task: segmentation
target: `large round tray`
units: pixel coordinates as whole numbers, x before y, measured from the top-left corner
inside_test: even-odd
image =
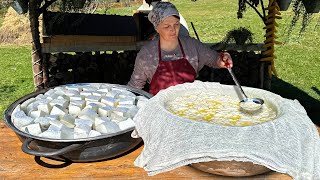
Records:
[[[131,134],[134,128],[132,128],[111,134],[102,135],[95,137],[68,140],[52,139],[35,136],[25,133],[14,126],[11,120],[11,116],[12,112],[18,104],[20,104],[30,98],[35,97],[40,94],[44,93],[53,88],[48,88],[27,95],[17,100],[8,107],[5,112],[4,118],[6,125],[14,131],[23,144],[22,149],[25,153],[37,156],[44,157],[62,161],[75,162],[87,162],[104,160],[118,156],[136,147],[143,140],[140,138],[132,138]],[[107,84],[113,87],[121,88],[132,92],[137,95],[141,95],[149,99],[153,96],[141,90],[122,85],[112,84]],[[85,86],[98,85],[93,83],[85,83],[80,84],[72,84],[69,86]]]

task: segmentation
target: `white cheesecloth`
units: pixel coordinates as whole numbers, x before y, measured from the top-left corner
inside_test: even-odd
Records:
[[[276,119],[258,125],[241,127],[231,126],[225,126],[217,124],[201,122],[187,119],[173,114],[166,109],[164,105],[166,101],[171,100],[180,93],[187,91],[206,89],[214,90],[219,94],[223,94],[235,97],[237,94],[235,90],[235,86],[223,85],[212,82],[206,82],[194,81],[196,82],[182,84],[170,87],[165,90],[160,91],[156,96],[152,97],[144,107],[140,109],[134,118],[137,132],[144,142],[144,148],[134,163],[137,166],[145,169],[150,176],[193,163],[212,161],[229,161],[233,160],[237,161],[252,162],[256,164],[262,165],[270,169],[281,173],[285,173],[296,179],[320,179],[320,138],[316,127],[307,115],[305,110],[297,100],[290,100],[265,90],[246,87],[243,88],[248,97],[257,97],[263,99],[272,106],[277,111],[277,115]]]

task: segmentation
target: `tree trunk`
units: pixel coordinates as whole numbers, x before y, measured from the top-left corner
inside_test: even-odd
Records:
[[[39,90],[44,88],[44,82],[48,81],[47,77],[43,77],[43,58],[41,50],[40,36],[39,27],[39,21],[38,19],[40,15],[40,11],[39,10],[42,0],[29,0],[29,15],[30,25],[32,37],[32,63],[33,77],[35,89],[35,91]]]

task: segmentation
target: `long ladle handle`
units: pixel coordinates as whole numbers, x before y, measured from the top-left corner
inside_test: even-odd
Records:
[[[232,78],[237,86],[241,91],[244,97],[247,99],[247,96],[244,92],[238,81],[235,76],[231,68],[227,68],[232,77]]]
[[[225,64],[226,67],[232,77],[232,78],[237,86],[240,90],[242,94],[245,98],[246,99],[248,98],[246,94],[244,92],[240,84],[234,74],[231,68],[229,63],[226,61]],[[222,62],[223,60],[224,55],[222,52],[220,55]]]

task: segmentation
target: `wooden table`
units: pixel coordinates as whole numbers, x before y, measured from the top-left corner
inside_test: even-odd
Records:
[[[69,164],[44,158],[35,157],[24,153],[21,149],[22,144],[14,132],[5,125],[4,121],[0,120],[0,179],[72,179],[76,178],[79,179],[94,179],[99,178],[108,179],[135,179],[139,180],[150,179],[181,180],[193,179],[196,180],[209,179],[222,180],[235,179],[239,180],[248,178],[235,178],[219,176],[214,175],[202,172],[189,166],[185,166],[163,173],[153,176],[148,176],[145,170],[134,166],[133,163],[142,150],[142,147],[130,153],[113,160],[89,163],[75,163]],[[275,172],[271,172],[269,173],[249,178],[251,179],[273,179],[289,180],[293,179],[288,175]]]

